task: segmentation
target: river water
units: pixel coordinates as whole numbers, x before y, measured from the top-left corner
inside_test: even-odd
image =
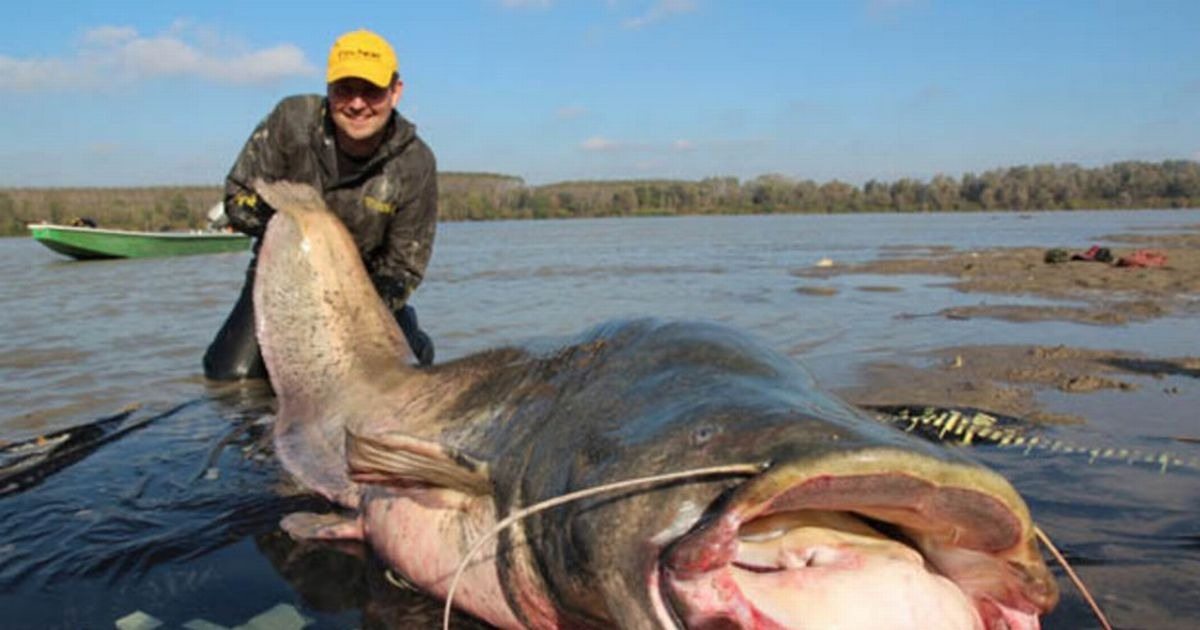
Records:
[[[270,394],[262,387],[211,384],[201,376],[200,356],[237,296],[249,254],[77,263],[47,251],[30,239],[0,239],[0,444],[18,442],[129,410],[121,433],[19,491],[0,496],[0,608],[4,627],[112,627],[113,620],[141,610],[176,628],[195,618],[232,627],[283,603],[318,627],[375,626],[406,618],[415,628],[432,622],[436,604],[383,582],[373,562],[337,550],[293,544],[275,528],[280,514],[321,503],[289,491],[262,440],[269,428]],[[429,275],[413,301],[443,361],[499,344],[574,333],[607,319],[631,316],[716,320],[748,331],[805,363],[826,388],[858,385],[861,366],[955,344],[1035,343],[1132,350],[1163,358],[1197,353],[1200,318],[1177,315],[1118,327],[915,317],[951,306],[1038,301],[1034,299],[962,294],[943,287],[944,279],[915,276],[839,276],[826,281],[838,294],[827,298],[796,291],[805,282],[790,273],[826,258],[845,264],[894,254],[897,247],[950,246],[963,250],[1001,246],[1084,247],[1115,233],[1167,231],[1200,222],[1200,211],[1001,213],[922,215],[690,217],[442,224]],[[980,448],[977,456],[1009,477],[1026,496],[1040,524],[1059,542],[1120,627],[1190,627],[1200,614],[1200,476],[1192,471],[1087,462],[1081,457],[1031,457]],[[1045,395],[1050,411],[1086,412],[1087,425],[1052,429],[1060,440],[1161,449],[1170,435],[1197,435],[1195,412],[1200,399],[1195,377],[1177,376],[1147,386],[1177,388],[1178,410],[1143,418],[1116,394],[1095,394],[1083,408],[1070,397]],[[1064,596],[1059,609],[1045,620],[1046,627],[1077,628],[1095,624],[1057,568]],[[1197,447],[1173,442],[1171,447],[1194,459]],[[868,290],[882,284],[899,291]]]

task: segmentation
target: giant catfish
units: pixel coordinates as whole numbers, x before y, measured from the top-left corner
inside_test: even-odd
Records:
[[[296,538],[364,540],[391,569],[435,596],[445,598],[452,575],[474,541],[507,514],[542,500],[612,481],[723,464],[757,464],[758,474],[703,476],[594,496],[535,514],[502,531],[466,569],[454,605],[498,627],[571,628],[1035,628],[1057,601],[1057,587],[1039,553],[1028,508],[1006,479],[963,457],[881,425],[820,390],[798,363],[730,329],[710,324],[638,320],[599,326],[566,345],[489,350],[427,369],[415,369],[398,326],[376,295],[349,234],[310,187],[260,183],[258,191],[275,210],[260,250],[255,291],[256,329],[278,402],[274,436],[279,459],[299,481],[345,508],[341,514],[290,514],[282,526]]]

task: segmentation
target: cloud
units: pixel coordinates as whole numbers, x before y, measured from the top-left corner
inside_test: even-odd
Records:
[[[33,90],[40,87],[54,85],[59,86],[65,85],[70,82],[63,78],[70,72],[61,61],[50,59],[41,59],[19,60],[0,55],[0,91],[16,91]]]
[[[623,23],[624,28],[634,30],[642,28],[675,15],[691,12],[696,8],[694,0],[657,0],[645,13],[637,17],[627,19]]]
[[[583,141],[580,145],[581,149],[588,152],[610,152],[624,147],[625,145],[600,136],[593,136]]]
[[[219,83],[234,84],[255,84],[268,83],[292,76],[309,76],[318,72],[297,46],[286,44],[251,51],[182,22],[177,22],[160,35],[145,36],[128,26],[102,26],[91,29],[83,34],[80,45],[66,58],[17,58],[0,56],[0,91],[38,91],[80,88],[97,88],[116,83],[127,84],[168,77],[195,77]]]
[[[590,112],[587,108],[580,106],[565,106],[557,109],[555,113],[555,117],[560,120],[572,120],[584,117]]]
[[[621,140],[615,140],[601,136],[593,136],[583,141],[579,146],[584,152],[601,153],[619,153],[629,155],[637,154],[642,155],[652,154],[665,152],[671,149],[669,145]]]
[[[137,31],[132,27],[110,26],[100,26],[87,31],[82,38],[84,44],[104,46],[119,45],[137,38]]]
[[[766,144],[764,140],[755,138],[710,139],[703,140],[678,139],[668,142],[638,142],[612,139],[601,136],[593,136],[580,143],[579,148],[585,152],[634,154],[646,156],[659,156],[671,154],[711,151],[721,152],[738,151],[749,148],[760,148]]]

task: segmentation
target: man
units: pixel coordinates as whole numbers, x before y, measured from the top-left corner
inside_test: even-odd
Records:
[[[414,125],[394,110],[403,89],[394,50],[381,36],[363,29],[338,37],[329,53],[326,96],[301,95],[284,98],[250,136],[225,181],[225,206],[231,225],[237,230],[260,238],[273,211],[258,198],[251,186],[254,179],[304,181],[322,191],[326,203],[348,228],[381,297],[394,313],[420,365],[432,364],[434,352],[430,338],[418,328],[415,311],[405,302],[422,280],[432,249],[436,225],[437,188],[435,159],[429,147],[417,137]],[[205,375],[216,380],[265,377],[266,373],[255,337],[252,292],[259,240],[240,297],[203,358]]]

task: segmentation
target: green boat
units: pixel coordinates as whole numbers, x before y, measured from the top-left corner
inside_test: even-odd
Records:
[[[147,232],[66,226],[42,223],[29,225],[33,238],[54,251],[80,260],[99,259],[156,257],[190,255],[245,251],[251,243],[251,238],[243,234],[209,231],[183,232]]]

